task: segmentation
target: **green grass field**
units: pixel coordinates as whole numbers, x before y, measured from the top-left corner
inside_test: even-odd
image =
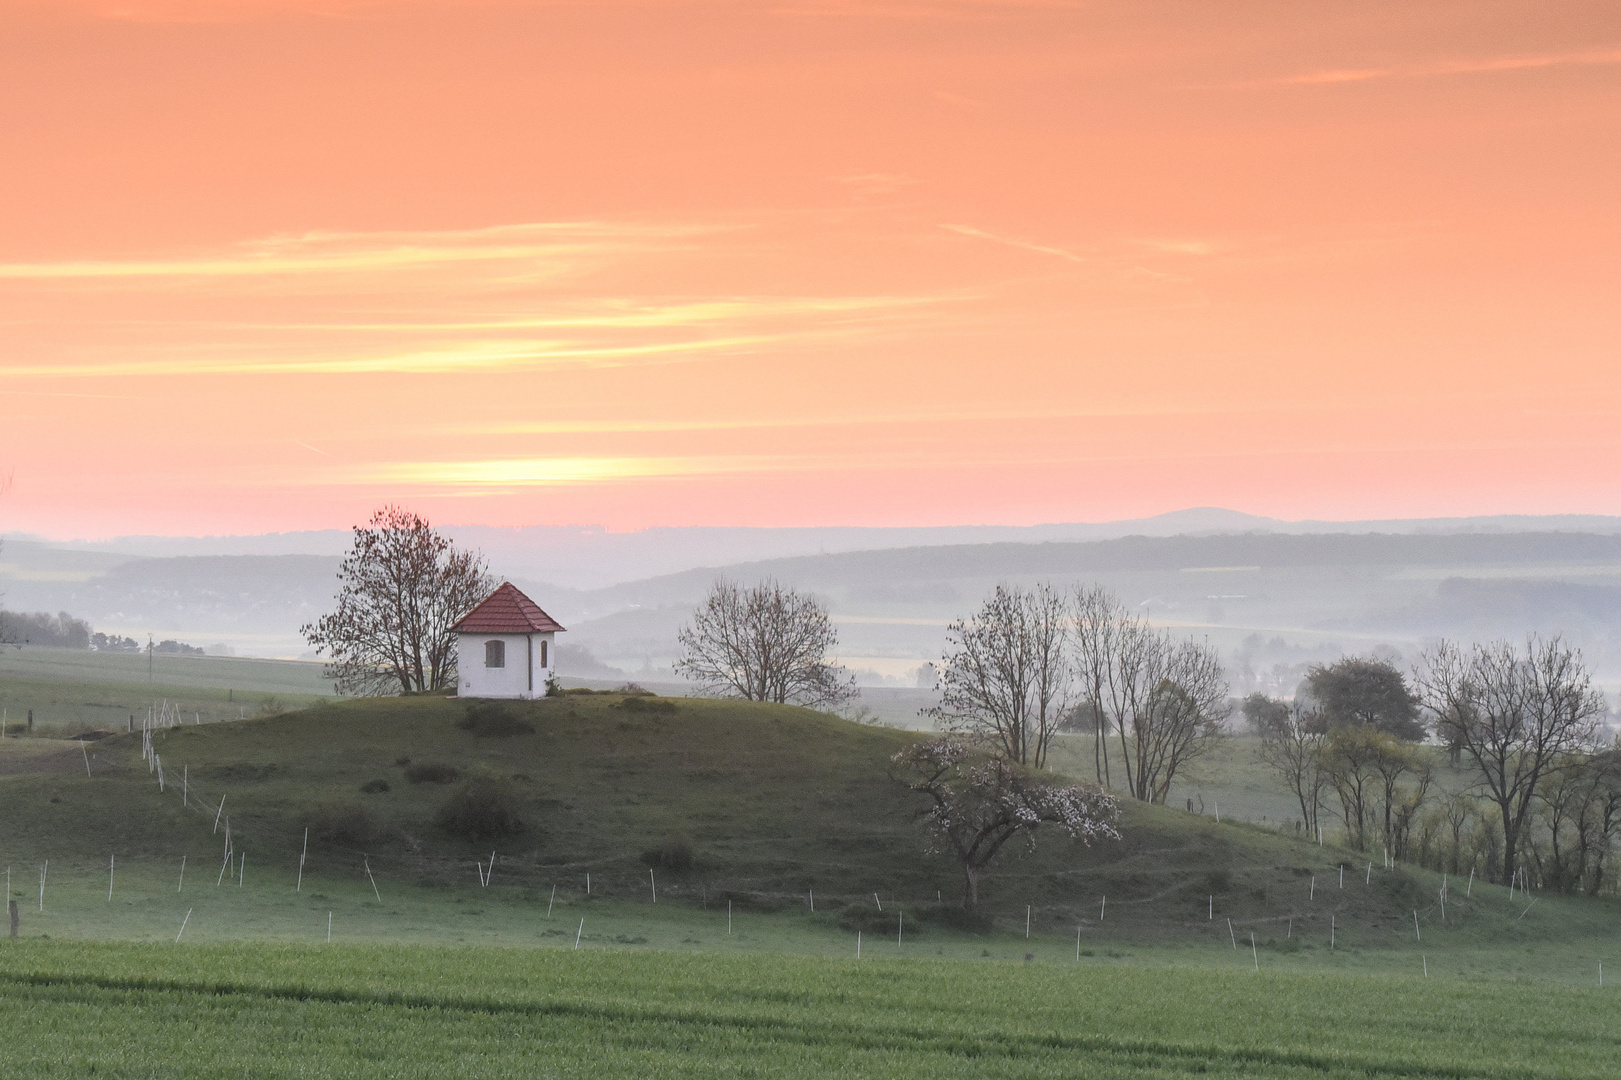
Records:
[[[20,941],[0,943],[0,1063],[26,1075],[378,1075],[1323,1076],[1596,1076],[1614,1068],[1618,991],[1597,986],[1599,962],[1621,963],[1621,907],[1608,898],[1509,895],[1500,887],[1454,880],[1444,919],[1435,874],[1367,866],[1366,857],[1256,825],[1127,803],[1119,842],[1084,849],[1051,832],[993,865],[981,891],[996,921],[988,934],[949,930],[936,914],[955,899],[956,867],[925,851],[910,796],[885,774],[889,754],[916,734],[862,726],[804,710],[694,699],[628,706],[620,695],[566,696],[519,707],[534,731],[492,739],[459,728],[467,704],[443,698],[348,701],[234,723],[183,726],[157,733],[164,787],[127,734],[86,743],[42,738],[0,741],[0,851],[20,913]],[[435,815],[457,784],[411,783],[407,763],[502,777],[522,799],[526,830],[496,845],[476,845],[443,831]],[[365,815],[366,842],[313,841],[299,881],[303,826],[315,808],[338,803]],[[678,834],[693,844],[695,865],[651,878],[641,852]],[[240,862],[222,861],[227,821]],[[1248,765],[1239,783],[1261,785],[1265,774]],[[489,886],[473,865],[496,856]]]
[[[332,684],[323,679],[321,663],[210,656],[153,655],[149,674],[147,656],[30,646],[23,648],[0,647],[0,707],[8,724],[20,724],[32,709],[38,735],[66,735],[94,729],[126,730],[130,715],[142,716],[159,700],[175,706],[190,720],[213,723],[311,705],[332,696]]]
[[[1614,1074],[1621,991],[1433,978],[1155,967],[1125,968],[1106,963],[949,963],[926,959],[695,955],[603,949],[557,950],[245,944],[186,946],[46,942],[0,948],[0,1067],[26,1076],[499,1077],[519,1076],[960,1077],[1593,1077]]]

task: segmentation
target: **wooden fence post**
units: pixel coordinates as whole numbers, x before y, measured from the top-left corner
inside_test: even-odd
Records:
[[[9,936],[14,939],[19,936],[19,930],[20,918],[18,901],[12,898],[9,902]]]

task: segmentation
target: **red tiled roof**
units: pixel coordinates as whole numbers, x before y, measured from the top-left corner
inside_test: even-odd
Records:
[[[520,634],[561,631],[565,629],[510,583],[503,583],[489,596],[458,621],[451,629],[456,632],[488,634]]]

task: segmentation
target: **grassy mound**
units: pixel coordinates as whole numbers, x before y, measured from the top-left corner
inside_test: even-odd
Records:
[[[249,874],[296,868],[308,827],[311,867],[364,864],[382,880],[434,887],[473,880],[471,862],[498,857],[497,881],[541,898],[553,884],[597,897],[678,902],[809,913],[811,894],[826,925],[889,927],[893,907],[913,910],[921,934],[969,930],[941,914],[960,898],[960,872],[947,857],[929,853],[915,819],[920,803],[886,775],[889,756],[917,734],[863,726],[805,710],[732,701],[661,699],[602,694],[503,704],[498,718],[467,725],[468,703],[434,697],[347,702],[238,723],[176,728],[158,735],[165,790],[140,756],[138,738],[118,734],[87,749],[88,778],[77,745],[49,770],[0,775],[0,811],[7,823],[7,859],[104,869],[113,854],[121,865],[224,850],[213,821],[228,819],[237,850],[253,852]],[[1223,824],[1178,810],[1127,803],[1120,841],[1083,849],[1055,830],[1043,833],[1032,851],[1012,844],[982,882],[981,899],[1004,928],[1038,932],[1180,942],[1196,938],[1286,951],[1352,941],[1368,946],[1407,945],[1440,921],[1436,878],[1420,872],[1369,870],[1363,857],[1250,826]],[[1538,937],[1547,921],[1513,919],[1499,888],[1475,883],[1472,898],[1501,908],[1471,907],[1454,882],[1448,932]],[[1612,916],[1613,904],[1548,898],[1541,908],[1574,911],[1571,933]]]

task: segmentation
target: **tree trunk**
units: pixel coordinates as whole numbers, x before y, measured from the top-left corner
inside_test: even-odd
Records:
[[[966,912],[972,913],[977,912],[978,904],[978,890],[979,868],[965,863],[964,868],[964,892],[963,907]]]
[[[1504,830],[1504,855],[1501,869],[1502,883],[1507,884],[1513,880],[1517,867],[1517,847],[1519,832],[1519,827],[1512,814],[1509,805],[1500,803],[1500,808]]]

